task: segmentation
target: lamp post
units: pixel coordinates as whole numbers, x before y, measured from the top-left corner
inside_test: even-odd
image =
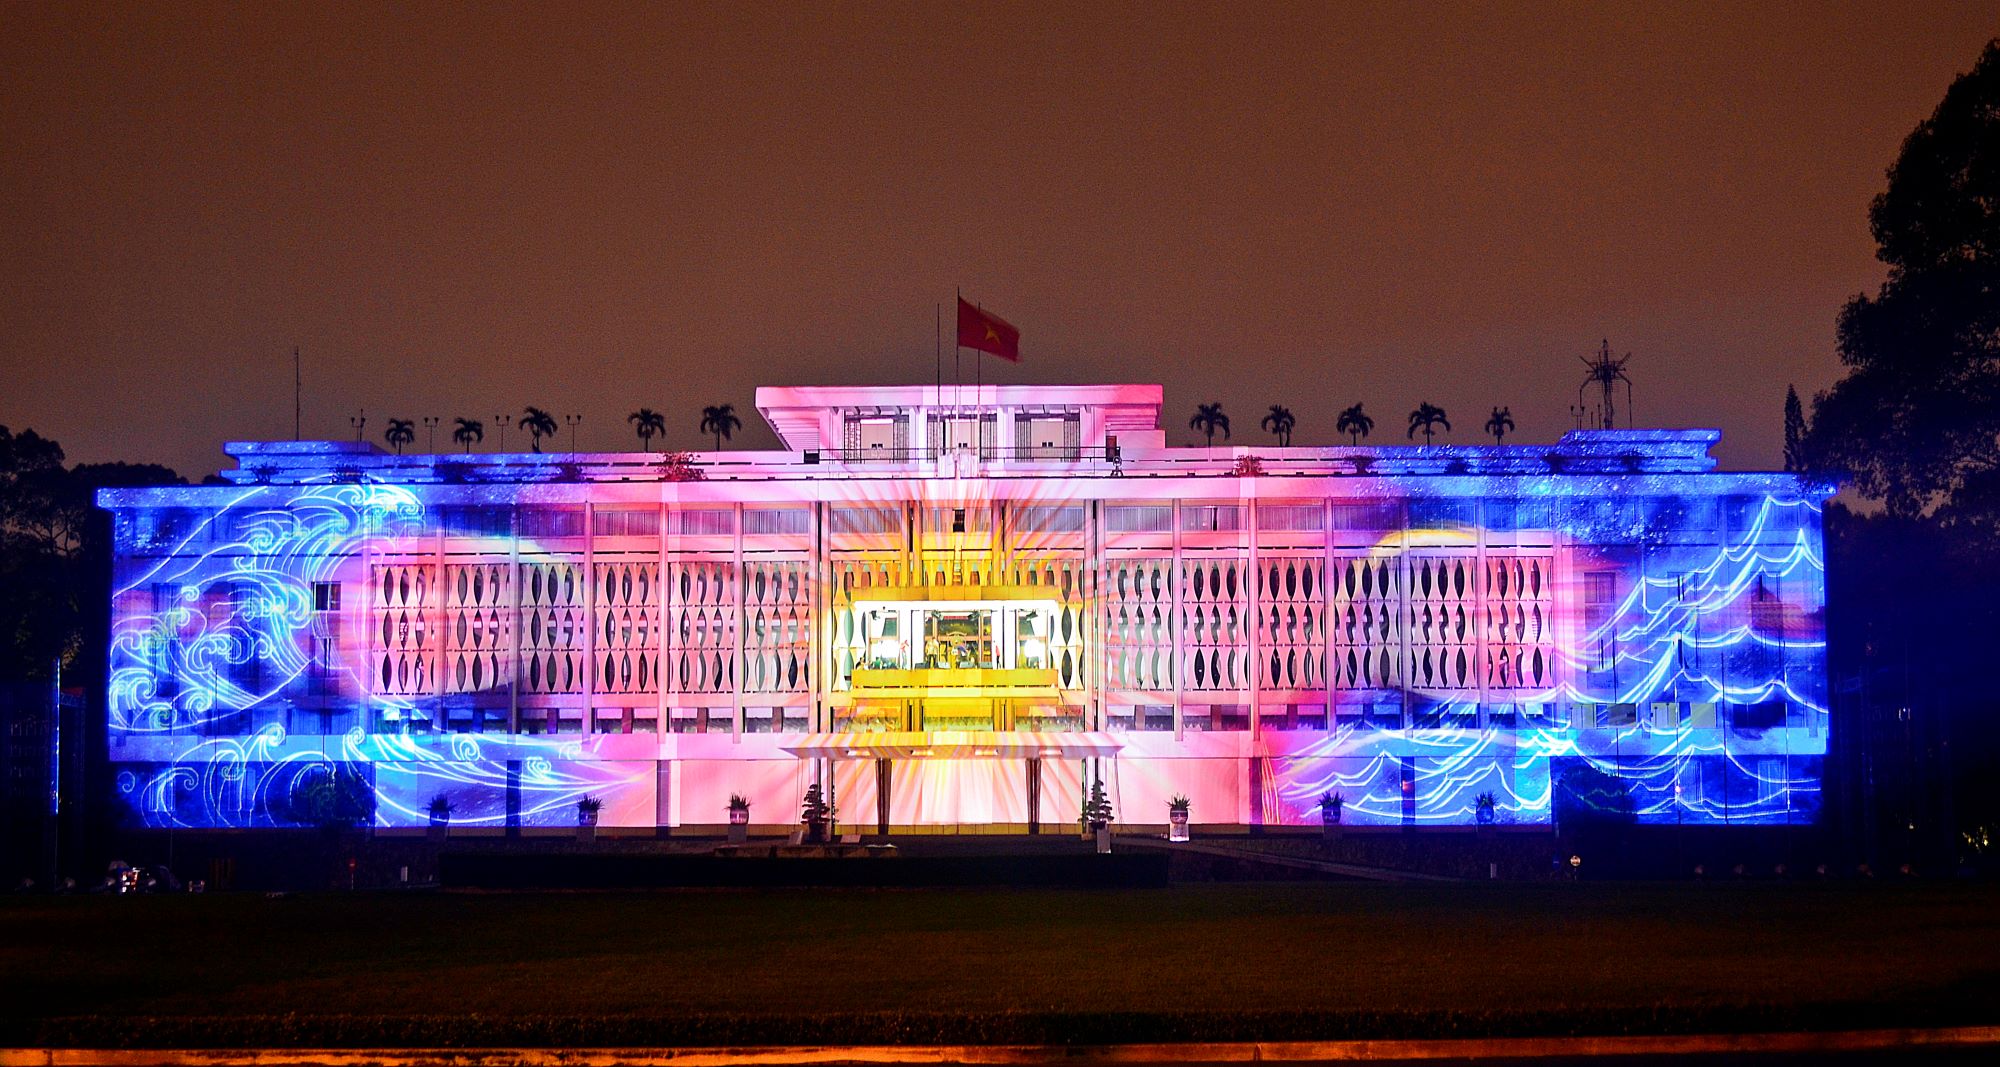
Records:
[[[505,453],[505,434],[508,427],[512,422],[512,416],[497,414],[493,418],[498,431],[498,451]]]
[[[355,432],[355,439],[358,443],[363,440],[363,432],[367,421],[364,408],[355,416],[351,416],[349,420],[351,426]]]
[[[563,420],[570,433],[571,445],[571,452],[574,453],[577,449],[576,437],[577,433],[577,427],[583,419],[582,414],[564,414]]]
[[[435,454],[435,436],[437,428],[441,421],[441,417],[433,416],[423,416],[421,420],[427,431],[428,438],[427,451]]]
[[[1684,863],[1684,841],[1682,831],[1682,823],[1683,807],[1682,803],[1683,787],[1677,777],[1673,788],[1676,819],[1675,849],[1676,857],[1675,865],[1677,873]]]

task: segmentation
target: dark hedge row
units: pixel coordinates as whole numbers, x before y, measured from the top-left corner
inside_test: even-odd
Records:
[[[857,1044],[1089,1045],[1143,1043],[1768,1032],[1975,1025],[2000,1022],[2000,999],[1992,995],[1997,981],[1921,1003],[1816,1005],[1786,1008],[1752,1005],[1658,1007],[1641,1011],[1559,1007],[1533,1011],[1353,1012],[967,1013],[907,1012],[811,1014],[691,1014],[643,1017],[428,1015],[401,1016],[299,1015],[224,1017],[69,1017],[33,1020],[0,1018],[0,1047],[190,1048],[254,1048],[687,1047]]]

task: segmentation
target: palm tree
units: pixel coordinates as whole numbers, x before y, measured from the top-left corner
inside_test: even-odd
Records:
[[[1427,445],[1431,443],[1434,427],[1440,425],[1447,431],[1452,430],[1443,409],[1426,401],[1410,414],[1409,421],[1408,437],[1412,438],[1420,429],[1425,435]]]
[[[456,419],[456,426],[452,435],[453,442],[462,444],[465,452],[469,453],[470,446],[483,440],[484,424],[479,420],[460,417]]]
[[[707,406],[703,408],[699,432],[713,434],[716,439],[716,450],[721,450],[723,440],[729,438],[735,429],[741,428],[741,421],[735,416],[732,404],[723,404],[718,406]]]
[[[532,440],[532,448],[535,453],[541,452],[540,441],[543,437],[552,436],[557,432],[557,424],[553,416],[545,410],[534,406],[526,407],[518,425],[530,432]]]
[[[1208,445],[1212,447],[1214,434],[1219,430],[1227,441],[1230,436],[1230,420],[1224,412],[1220,403],[1198,404],[1196,414],[1190,419],[1189,427],[1205,433]]]
[[[1337,419],[1336,432],[1345,432],[1350,434],[1352,444],[1358,446],[1358,441],[1372,432],[1374,421],[1364,413],[1362,403],[1358,403],[1343,410]]]
[[[1271,405],[1268,413],[1261,421],[1262,428],[1276,436],[1280,447],[1288,447],[1293,429],[1296,421],[1289,409],[1281,405]]]
[[[1515,425],[1508,407],[1494,407],[1491,415],[1485,425],[1485,431],[1494,437],[1497,445],[1503,443],[1504,436],[1515,429]]]
[[[665,432],[665,421],[663,416],[649,408],[642,408],[628,415],[628,421],[632,422],[645,450],[650,451],[650,441],[655,436]]]
[[[413,443],[415,435],[413,420],[391,418],[384,433],[385,441],[395,447],[397,455],[401,455],[404,446]]]

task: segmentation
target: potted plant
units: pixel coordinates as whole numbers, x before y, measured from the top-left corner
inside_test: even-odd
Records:
[[[594,841],[602,804],[601,800],[586,794],[577,803],[578,839],[582,841]]]
[[[1334,840],[1340,837],[1344,797],[1340,792],[1326,791],[1319,799],[1319,805],[1322,821],[1323,837],[1328,840]]]
[[[1475,816],[1477,824],[1483,831],[1495,824],[1497,799],[1493,792],[1487,791],[1478,795],[1475,802]]]
[[[1169,841],[1184,842],[1189,841],[1189,823],[1191,803],[1186,796],[1177,794],[1169,800],[1170,830]]]
[[[453,807],[447,795],[440,793],[433,796],[428,803],[429,835],[433,841],[441,841],[447,836]]]
[[[729,822],[728,839],[731,844],[744,844],[747,840],[747,829],[749,822],[750,802],[740,794],[731,794],[728,803]]]
[[[818,782],[808,785],[802,804],[801,817],[806,829],[806,842],[818,844],[825,841],[829,822],[835,810],[827,803]]]
[[[1111,852],[1111,836],[1109,826],[1114,817],[1111,803],[1106,795],[1103,780],[1101,776],[1092,782],[1090,791],[1082,807],[1081,820],[1095,838],[1098,853],[1107,853]]]

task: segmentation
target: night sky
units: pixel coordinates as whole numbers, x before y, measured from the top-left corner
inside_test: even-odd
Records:
[[[582,448],[637,448],[624,415],[642,404],[667,413],[669,446],[700,447],[699,406],[733,401],[746,424],[737,448],[774,444],[751,405],[755,385],[931,381],[934,307],[962,289],[1022,328],[1023,365],[985,364],[988,381],[1165,383],[1169,442],[1198,440],[1185,423],[1197,401],[1223,401],[1241,441],[1269,442],[1255,424],[1271,402],[1294,409],[1298,444],[1332,443],[1338,409],[1364,400],[1385,443],[1426,398],[1449,410],[1458,442],[1474,442],[1491,406],[1508,404],[1527,442],[1568,430],[1583,356],[1604,337],[1632,358],[1639,424],[1721,426],[1726,466],[1774,466],[1786,384],[1809,396],[1837,376],[1832,324],[1841,301],[1881,280],[1864,213],[1900,143],[2000,26],[1991,0],[1981,2],[1628,6],[1255,5],[744,6],[4,5],[0,23],[0,423],[57,437],[75,460],[158,461],[196,478],[222,465],[221,441],[292,435],[291,346],[305,350],[305,435],[348,437],[359,408],[375,441],[388,417],[517,415],[525,403],[583,415]]]

